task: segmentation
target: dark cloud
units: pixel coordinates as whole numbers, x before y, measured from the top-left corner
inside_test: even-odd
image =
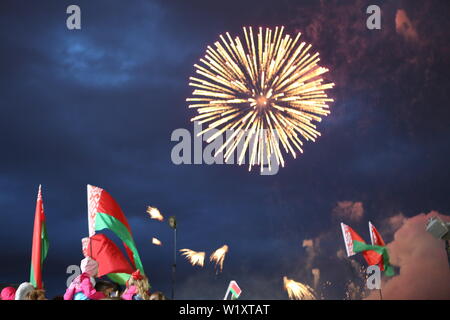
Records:
[[[157,206],[164,215],[178,215],[180,246],[209,252],[226,243],[230,248],[223,275],[215,276],[209,265],[200,271],[179,259],[177,280],[180,298],[221,298],[229,280],[236,279],[243,289],[245,298],[287,298],[282,289],[282,276],[313,285],[313,275],[303,265],[319,268],[323,297],[343,299],[348,278],[358,285],[357,269],[337,257],[335,243],[339,233],[338,225],[330,217],[336,203],[345,199],[356,199],[364,204],[364,217],[376,222],[402,212],[405,217],[434,209],[444,213],[450,211],[448,199],[448,102],[449,83],[446,76],[449,65],[447,2],[381,2],[383,30],[370,32],[365,27],[367,0],[344,4],[337,1],[280,1],[229,1],[220,3],[209,1],[138,1],[132,6],[123,1],[77,1],[82,10],[82,31],[68,31],[65,26],[67,1],[45,1],[36,6],[27,1],[3,1],[0,5],[0,35],[2,50],[0,82],[0,202],[2,206],[0,242],[4,264],[0,268],[0,282],[21,282],[29,278],[32,226],[37,186],[42,182],[51,248],[45,266],[44,279],[51,296],[64,290],[66,266],[81,261],[81,238],[87,234],[86,187],[88,183],[104,187],[121,204],[129,220],[148,275],[154,288],[170,293],[171,242],[173,234],[166,224],[149,220],[144,212],[147,205]],[[191,129],[189,119],[194,114],[186,108],[185,98],[191,93],[186,82],[206,47],[227,31],[237,35],[244,25],[267,26],[286,25],[287,32],[302,31],[306,40],[321,52],[322,64],[330,68],[330,78],[334,81],[332,113],[318,126],[323,135],[316,144],[305,144],[305,153],[298,159],[287,159],[287,166],[274,176],[262,176],[238,166],[173,165],[170,158],[172,130],[179,128]],[[409,42],[396,32],[395,17],[399,9],[405,10],[421,41]],[[320,238],[320,250],[312,261],[301,245],[303,240]],[[165,244],[161,247],[150,245],[153,235]],[[194,285],[205,286],[201,294],[192,291]]]
[[[345,221],[359,221],[363,218],[364,214],[364,208],[362,202],[343,201],[339,201],[336,205],[336,206],[333,210],[333,214],[336,218],[341,219]]]

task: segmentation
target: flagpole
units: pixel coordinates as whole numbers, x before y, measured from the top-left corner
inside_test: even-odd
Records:
[[[380,300],[384,300],[383,299],[381,288],[379,290]]]
[[[177,235],[176,228],[174,228],[174,261],[172,271],[172,300],[176,299],[175,298],[175,293],[176,275],[176,249],[177,245],[176,243],[177,238],[176,233]]]
[[[176,217],[174,216],[170,216],[168,220],[169,224],[169,225],[174,231],[174,262],[172,266],[172,300],[176,299],[175,298],[175,294],[176,274],[176,266],[177,246],[177,226]]]
[[[231,283],[230,283],[227,289],[225,296],[223,300],[227,300],[228,295],[229,295]]]

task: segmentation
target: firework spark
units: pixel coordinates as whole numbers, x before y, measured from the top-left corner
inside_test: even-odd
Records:
[[[327,97],[325,90],[332,88],[334,83],[325,83],[321,76],[329,70],[319,66],[319,53],[309,53],[312,46],[300,41],[300,32],[294,39],[287,35],[283,35],[284,27],[272,29],[259,28],[258,34],[254,36],[253,29],[244,27],[245,42],[238,37],[233,40],[229,33],[220,36],[221,41],[215,42],[215,48],[208,46],[204,58],[200,59],[201,64],[194,64],[198,77],[190,77],[189,85],[195,88],[190,98],[186,99],[190,104],[188,108],[197,108],[198,115],[190,119],[201,124],[208,124],[207,128],[200,132],[198,136],[210,132],[211,136],[207,140],[208,144],[226,131],[232,133],[216,151],[215,156],[224,151],[224,156],[227,161],[238,146],[238,163],[241,165],[247,152],[250,159],[249,170],[254,166],[268,164],[270,170],[272,154],[278,164],[285,165],[279,142],[280,140],[284,151],[296,158],[298,152],[302,153],[302,139],[314,141],[320,135],[313,121],[320,122],[322,117],[330,113],[327,103],[334,100]]]
[[[154,219],[159,221],[163,221],[164,219],[164,217],[163,217],[158,209],[150,206],[148,206],[146,211],[149,215],[151,219]]]
[[[198,265],[202,267],[203,267],[204,264],[205,252],[198,252],[188,249],[181,249],[180,251],[193,266]]]
[[[314,294],[313,289],[308,286],[296,281],[288,279],[287,277],[283,277],[284,287],[284,288],[287,292],[290,300],[314,300],[316,299]]]
[[[314,278],[314,288],[317,289],[318,284],[320,280],[320,269],[316,268],[313,268],[311,271]]]
[[[162,242],[158,239],[154,237],[152,239],[152,244],[159,246],[163,245],[162,244]]]
[[[225,245],[215,251],[211,254],[210,259],[211,262],[215,262],[215,268],[219,267],[220,272],[222,272],[225,256],[228,251],[228,247],[229,246]]]

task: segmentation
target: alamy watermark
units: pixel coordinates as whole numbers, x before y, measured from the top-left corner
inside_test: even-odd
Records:
[[[66,12],[66,13],[71,15],[67,17],[66,22],[66,27],[70,30],[80,30],[81,28],[81,10],[79,6],[77,5],[71,5],[67,7]]]
[[[381,288],[381,274],[380,267],[377,265],[372,265],[367,268],[366,273],[367,274],[366,285],[369,290],[380,290]]]
[[[192,136],[190,131],[184,128],[179,128],[174,130],[171,135],[171,142],[179,142],[172,148],[171,155],[171,160],[176,165],[198,165],[202,164],[213,165],[211,164],[242,165],[249,164],[252,159],[252,154],[256,157],[252,151],[254,150],[256,139],[259,139],[259,147],[262,147],[262,153],[259,157],[262,164],[254,165],[254,169],[259,170],[261,175],[274,175],[278,173],[279,168],[279,164],[274,153],[268,151],[266,142],[261,144],[261,139],[264,140],[264,136],[271,135],[272,140],[278,147],[279,141],[279,137],[276,130],[261,130],[259,136],[250,130],[227,130],[222,133],[219,129],[213,128],[201,136],[202,126],[199,122],[194,122],[194,131]],[[240,141],[234,149],[230,151],[230,149],[233,145],[233,142],[228,143],[224,149],[223,146],[229,139],[238,139]],[[249,140],[246,138],[251,135]],[[246,143],[247,139],[250,142]]]
[[[70,274],[69,275],[66,281],[66,286],[69,287],[73,280],[82,274],[80,266],[76,265],[69,265],[66,270],[66,274]]]
[[[370,30],[380,30],[381,28],[381,10],[379,6],[377,5],[371,5],[367,7],[366,12],[366,13],[371,15],[366,19],[366,27]]]

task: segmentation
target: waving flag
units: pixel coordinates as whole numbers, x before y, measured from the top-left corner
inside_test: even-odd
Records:
[[[385,246],[377,245],[371,244],[373,245],[366,244],[364,240],[351,228],[347,225],[341,223],[342,230],[347,253],[348,257],[352,256],[360,252],[362,253],[364,258],[369,266],[374,265],[379,265],[381,270],[384,271],[387,276],[394,276],[394,271],[392,267],[389,263],[389,257],[387,249]]]
[[[227,298],[230,292],[231,292],[231,299],[234,300],[238,299],[242,291],[238,285],[236,281],[232,280],[234,281],[230,281],[228,288],[225,295],[224,300],[227,300]]]
[[[113,273],[123,273],[130,274],[134,272],[134,270],[128,261],[113,241],[103,234],[96,234],[91,237],[82,239],[83,246],[88,250],[84,251],[85,256],[88,256],[95,260],[98,264],[98,272],[97,276],[100,277]]]
[[[32,256],[30,276],[30,281],[33,286],[38,289],[43,289],[42,280],[42,270],[43,262],[47,255],[49,243],[46,230],[44,210],[41,186],[40,184],[39,187],[38,194],[35,212],[35,217],[33,234],[32,245]]]
[[[381,235],[375,227],[370,221],[369,224],[369,229],[372,246],[381,247],[385,249],[385,254],[378,264],[380,268],[380,270],[385,271],[386,275],[390,276],[394,275],[394,273],[393,269],[389,264],[389,258],[388,253],[385,242],[381,236]]]
[[[134,269],[139,269],[142,274],[144,274],[144,269],[131,232],[131,229],[123,212],[117,202],[104,190],[95,186],[87,185],[89,235],[92,236],[98,231],[108,229],[115,233],[123,242],[127,253],[132,263]],[[116,273],[109,275],[113,280],[123,285],[129,278],[129,274]]]
[[[385,246],[386,246],[385,242],[384,241],[379,233],[373,224],[369,221],[369,229],[371,240],[372,245]]]

